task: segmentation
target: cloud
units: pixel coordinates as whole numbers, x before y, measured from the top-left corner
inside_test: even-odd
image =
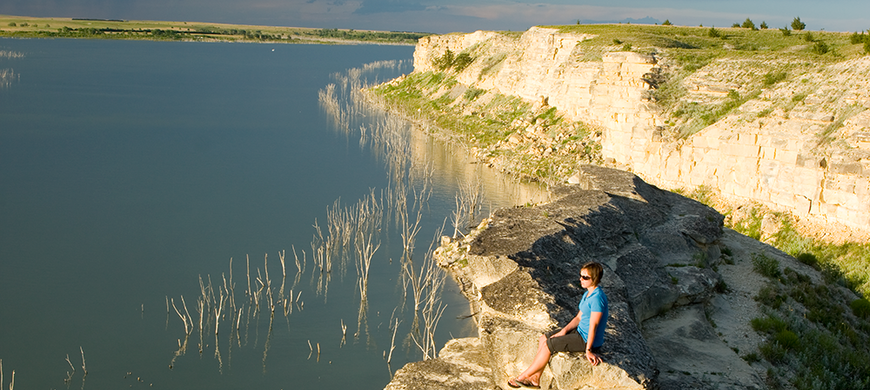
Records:
[[[426,6],[417,1],[393,0],[364,0],[358,9],[354,11],[354,14],[360,15],[382,13],[392,13],[414,11],[422,11],[426,9]]]

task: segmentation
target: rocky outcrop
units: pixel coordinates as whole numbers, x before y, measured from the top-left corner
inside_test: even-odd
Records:
[[[543,389],[615,389],[678,388],[720,387],[722,378],[681,366],[670,359],[677,356],[696,360],[698,370],[713,366],[734,367],[731,371],[745,374],[727,378],[733,388],[762,388],[761,381],[751,368],[715,335],[701,308],[714,297],[722,279],[713,269],[721,259],[722,216],[713,209],[682,196],[656,188],[628,172],[592,166],[582,166],[577,184],[554,190],[554,201],[543,205],[499,210],[463,240],[445,240],[435,253],[440,265],[452,271],[472,305],[480,337],[452,341],[441,351],[440,358],[408,365],[398,372],[387,389],[421,388],[426,389],[465,388],[507,388],[506,380],[522,371],[532,360],[540,333],[563,326],[576,314],[576,306],[582,294],[577,275],[585,261],[598,261],[606,267],[601,285],[610,301],[610,318],[603,351],[603,363],[593,367],[580,355],[559,353],[552,358],[542,378]],[[674,376],[674,366],[684,370]],[[661,313],[679,313],[664,318]]]
[[[772,60],[723,59],[712,62],[685,79],[682,84],[689,91],[684,100],[694,102],[724,101],[730,90],[751,98],[714,124],[684,139],[670,135],[672,118],[663,117],[659,107],[649,100],[649,92],[667,61],[666,49],[652,57],[584,43],[594,35],[559,33],[556,29],[532,28],[520,36],[490,32],[425,37],[419,41],[414,56],[416,72],[434,70],[434,61],[448,51],[469,54],[475,60],[455,75],[458,81],[467,86],[520,97],[530,102],[546,102],[567,119],[586,122],[605,129],[601,142],[603,156],[614,166],[633,171],[651,183],[669,188],[708,186],[737,202],[756,201],[778,211],[789,211],[799,217],[826,223],[839,223],[862,232],[870,230],[870,113],[870,57],[866,56],[837,63],[823,63],[785,81],[763,86],[746,84],[746,79],[779,68],[788,69],[807,65]]]

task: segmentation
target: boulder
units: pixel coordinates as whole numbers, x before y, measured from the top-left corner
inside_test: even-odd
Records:
[[[711,268],[719,262],[723,217],[717,211],[696,201],[649,185],[631,173],[597,166],[581,166],[576,185],[553,189],[553,202],[533,207],[521,207],[497,210],[487,222],[461,240],[444,240],[435,253],[440,265],[451,270],[472,305],[479,335],[475,350],[461,365],[455,362],[454,344],[448,344],[437,359],[411,364],[399,371],[389,388],[432,388],[456,381],[443,376],[452,373],[470,378],[469,387],[508,388],[506,381],[523,371],[531,362],[541,333],[564,326],[575,315],[582,293],[578,276],[583,263],[595,260],[606,267],[600,286],[608,297],[611,310],[600,364],[592,367],[581,354],[559,353],[553,356],[540,382],[543,389],[643,389],[686,385],[691,387],[694,379],[659,373],[664,367],[671,371],[680,365],[663,360],[684,350],[698,351],[682,360],[707,359],[703,364],[718,365],[723,354],[702,355],[703,351],[730,351],[713,333],[703,314],[683,308],[699,308],[713,297],[722,277]],[[753,387],[759,383],[742,360],[731,351],[727,363],[743,374],[728,385]],[[667,326],[662,317],[672,312],[693,314],[682,316],[685,331],[676,336],[665,333]],[[655,324],[657,331],[645,331],[646,323]]]
[[[478,390],[488,390],[492,388],[488,365],[484,351],[478,337],[449,340],[441,350],[439,359],[432,359],[420,362],[410,363],[396,372],[386,390],[403,390],[407,389],[424,390],[461,389]]]

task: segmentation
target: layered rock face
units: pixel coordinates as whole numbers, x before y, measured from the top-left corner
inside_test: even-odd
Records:
[[[608,389],[683,388],[762,388],[762,382],[750,367],[718,339],[703,313],[703,305],[713,297],[721,278],[711,267],[719,263],[723,216],[705,205],[649,185],[630,172],[584,165],[580,173],[580,184],[555,190],[555,201],[541,206],[500,210],[464,239],[456,241],[445,240],[435,253],[440,265],[451,270],[472,305],[480,337],[450,341],[437,359],[411,364],[398,371],[387,389],[507,388],[506,380],[520,373],[532,362],[540,333],[564,326],[577,312],[577,305],[584,291],[579,286],[578,273],[586,261],[597,261],[606,267],[601,285],[610,302],[610,314],[603,352],[603,364],[592,367],[581,354],[554,354],[540,382],[544,389]],[[692,360],[688,367],[729,367],[729,371],[720,376],[674,374],[678,358]],[[662,321],[658,315],[675,312]],[[641,330],[646,320],[650,325],[648,330]],[[680,368],[685,373],[693,368]]]
[[[756,201],[776,210],[789,211],[800,217],[838,223],[864,231],[870,226],[870,110],[870,56],[820,67],[813,73],[771,86],[714,124],[687,138],[676,140],[666,135],[668,119],[661,117],[655,104],[647,99],[650,86],[643,80],[656,71],[659,59],[630,52],[595,53],[596,48],[583,44],[591,35],[559,33],[554,29],[532,28],[517,38],[500,33],[482,32],[427,37],[420,40],[415,51],[415,71],[434,70],[432,63],[449,49],[454,53],[470,53],[475,60],[456,75],[458,81],[466,85],[521,97],[532,102],[546,101],[568,119],[587,122],[606,129],[602,141],[602,154],[614,165],[631,171],[658,185],[670,187],[711,186],[730,199]],[[689,100],[701,101],[723,97],[732,89],[745,94],[740,80],[748,70],[735,59],[711,63],[685,80]]]

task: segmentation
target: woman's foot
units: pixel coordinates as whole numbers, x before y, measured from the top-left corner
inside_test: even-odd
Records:
[[[535,384],[531,382],[528,378],[523,380],[516,378],[512,378],[508,380],[508,385],[513,388],[519,388],[523,386],[526,387],[536,389],[540,388],[539,384]]]

